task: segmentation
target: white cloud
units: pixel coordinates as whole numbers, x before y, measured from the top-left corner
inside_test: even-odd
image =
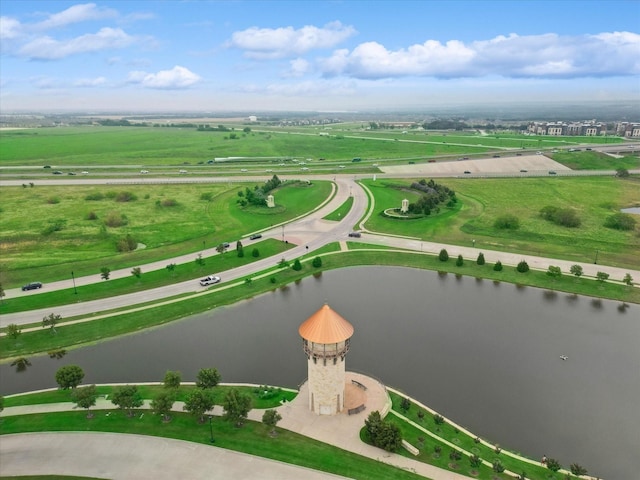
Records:
[[[562,36],[551,34],[524,36],[515,35],[501,36],[485,41],[476,41],[468,44],[455,40],[444,43],[432,40],[393,51],[376,42],[361,43],[351,51],[344,49],[334,51],[331,57],[320,60],[319,65],[325,75],[343,75],[365,79],[374,79],[413,76],[443,78],[477,77],[491,75],[515,77],[566,78],[611,75],[640,75],[640,35],[629,32],[614,32],[596,35]]]
[[[245,56],[258,59],[268,59],[279,58],[302,54],[315,49],[331,48],[355,34],[356,30],[351,26],[345,26],[338,22],[331,22],[320,28],[308,25],[296,30],[292,26],[275,29],[252,27],[243,31],[234,32],[227,46],[245,50]]]
[[[0,16],[0,40],[4,40],[18,38],[21,34],[21,23],[17,20],[13,18],[5,16]]]
[[[89,3],[87,4],[80,4],[72,6],[61,12],[49,15],[47,19],[33,25],[33,28],[40,30],[45,30],[62,27],[71,24],[108,18],[114,18],[118,15],[116,11],[111,9],[99,7],[95,4]]]
[[[289,70],[285,76],[294,77],[299,77],[303,76],[309,72],[311,65],[307,60],[300,58],[289,61],[290,66]]]
[[[135,38],[127,34],[122,29],[105,27],[101,29],[95,34],[86,34],[72,39],[61,41],[56,40],[48,36],[39,37],[27,43],[20,48],[18,53],[23,56],[38,60],[54,60],[64,58],[72,55],[109,49],[122,48],[131,45],[135,40]]]
[[[181,66],[176,66],[170,70],[163,70],[156,73],[150,73],[142,71],[134,71],[130,72],[127,79],[129,83],[138,83],[144,87],[156,89],[182,89],[187,88],[198,83],[202,80],[200,76]]]
[[[77,87],[95,87],[103,85],[107,82],[106,78],[101,76],[102,77],[78,79],[72,84]]]

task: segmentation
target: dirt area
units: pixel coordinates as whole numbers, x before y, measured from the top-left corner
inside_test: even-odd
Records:
[[[568,167],[556,162],[544,155],[539,155],[508,156],[502,156],[498,158],[492,158],[452,161],[441,161],[432,163],[408,165],[382,166],[378,167],[385,173],[396,174],[455,175],[464,175],[466,170],[471,174],[521,173],[522,169],[528,172],[536,172],[554,170],[569,171]]]

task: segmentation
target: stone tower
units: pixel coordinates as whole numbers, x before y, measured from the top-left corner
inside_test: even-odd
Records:
[[[326,304],[299,326],[299,333],[303,340],[303,348],[308,360],[308,373],[309,407],[311,411],[319,415],[335,415],[343,410],[345,402],[345,358],[350,346],[350,339],[354,331],[353,326]]]

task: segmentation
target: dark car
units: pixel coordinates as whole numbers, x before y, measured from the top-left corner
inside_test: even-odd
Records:
[[[465,169],[464,174],[470,174],[471,172],[467,170],[466,171]]]
[[[500,158],[500,155],[496,155],[498,154],[494,155],[493,154],[493,158]]]
[[[548,175],[556,175],[556,172],[552,170],[551,169],[548,173],[550,174]]]
[[[32,282],[28,284],[27,284],[22,287],[22,291],[25,291],[39,289],[43,287],[42,283],[38,282]]]
[[[64,173],[61,171],[58,170],[51,172],[55,175],[61,175]]]
[[[350,237],[360,238],[361,237],[361,233],[359,232],[351,232],[347,235]]]
[[[527,170],[525,169],[521,169],[520,172],[523,173],[527,173]]]
[[[228,247],[229,249],[230,245],[228,242],[223,242],[225,243],[222,243],[223,248],[227,249]]]
[[[262,235],[260,234],[254,234],[249,237],[250,240],[254,240],[262,238]]]

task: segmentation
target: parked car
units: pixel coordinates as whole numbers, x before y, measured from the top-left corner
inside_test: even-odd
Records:
[[[199,282],[201,286],[207,286],[219,283],[221,281],[221,277],[214,275],[210,275],[200,280]]]
[[[556,172],[552,170],[551,169],[548,173],[550,174],[548,175],[556,175]]]
[[[43,284],[40,282],[32,282],[22,286],[22,291],[25,291],[38,289],[42,288]]]
[[[254,234],[249,237],[250,240],[254,240],[262,238],[262,235],[260,234]]]
[[[525,169],[521,169],[520,172],[523,173],[527,173],[527,170]]]
[[[464,174],[470,174],[471,172],[467,170],[466,171],[465,169]]]
[[[228,249],[230,247],[230,243],[226,242],[223,242],[222,244],[223,248]]]
[[[361,237],[361,233],[359,232],[351,232],[347,235],[350,237],[360,238]]]

